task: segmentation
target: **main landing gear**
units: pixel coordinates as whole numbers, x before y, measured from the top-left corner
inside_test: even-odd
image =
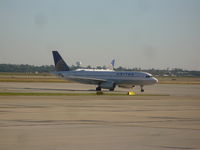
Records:
[[[101,91],[101,87],[99,85],[97,88],[96,86],[96,91]]]
[[[144,91],[143,85],[139,86],[141,87],[141,92],[145,92]]]
[[[110,89],[108,90],[110,91],[114,91],[114,88]]]
[[[96,86],[96,91],[101,91],[102,89],[99,85],[97,88]],[[109,91],[114,91],[114,88],[110,88],[112,89],[109,89]]]

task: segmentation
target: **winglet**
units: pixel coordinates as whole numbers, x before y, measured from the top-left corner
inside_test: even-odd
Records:
[[[52,51],[53,56],[54,60],[55,66],[56,71],[69,71],[70,70],[68,66],[62,58],[58,52],[59,51]]]

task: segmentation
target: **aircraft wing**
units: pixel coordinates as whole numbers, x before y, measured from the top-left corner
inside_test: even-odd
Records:
[[[71,80],[83,83],[92,84],[98,84],[104,82],[108,81],[107,80],[95,78],[82,77],[76,76],[68,76],[70,79]]]

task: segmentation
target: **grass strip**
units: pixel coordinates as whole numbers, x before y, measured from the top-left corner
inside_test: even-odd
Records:
[[[36,93],[20,93],[6,92],[2,92],[1,91],[0,96],[131,96],[126,93],[105,93],[101,94],[93,93],[38,93],[40,92]],[[167,94],[137,94],[135,95],[131,95],[134,96],[170,96]]]

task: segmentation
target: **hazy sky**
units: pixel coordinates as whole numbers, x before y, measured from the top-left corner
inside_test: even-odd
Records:
[[[116,60],[116,66],[150,68],[180,68],[194,70],[200,70],[200,0],[70,0],[0,0],[0,63],[24,64],[43,65],[49,65],[54,63],[51,54],[51,50],[58,50],[69,65],[75,64],[76,61],[81,61],[83,66],[92,65],[92,66],[101,65],[108,65],[114,57]]]

